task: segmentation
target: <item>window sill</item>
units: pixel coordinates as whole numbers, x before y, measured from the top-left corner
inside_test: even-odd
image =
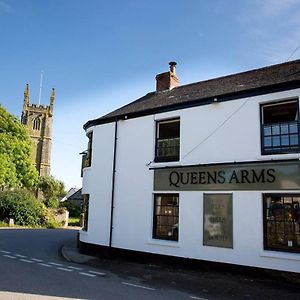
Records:
[[[297,153],[293,152],[295,153],[290,153],[274,154],[263,154],[259,157],[256,159],[261,160],[266,160],[266,158],[267,158],[271,160],[286,159],[300,158],[300,153]]]
[[[300,261],[300,254],[294,253],[287,253],[272,251],[264,251],[260,253],[260,256],[263,257],[279,259],[290,260]]]
[[[86,173],[89,172],[92,168],[92,166],[87,167],[83,168],[82,172],[83,176],[85,172]]]
[[[180,248],[180,246],[179,242],[175,241],[162,240],[158,239],[152,239],[148,241],[148,244],[151,245],[162,246],[167,247]]]
[[[175,167],[183,165],[178,161],[174,162],[174,161],[171,162],[152,162],[149,167],[164,167],[166,166],[171,167],[169,166],[173,167],[173,166]]]

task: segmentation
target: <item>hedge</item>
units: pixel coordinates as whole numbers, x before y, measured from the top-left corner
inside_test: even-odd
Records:
[[[56,225],[53,217],[42,202],[36,199],[32,193],[26,190],[22,189],[23,190],[5,191],[0,192],[0,220],[3,220],[11,218],[14,219],[14,223],[18,225],[25,226],[37,226],[52,227],[50,228],[56,227]]]

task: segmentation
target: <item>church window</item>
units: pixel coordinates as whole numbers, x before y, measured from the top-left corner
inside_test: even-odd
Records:
[[[36,117],[33,121],[33,130],[40,130],[41,126],[41,119],[38,117]]]

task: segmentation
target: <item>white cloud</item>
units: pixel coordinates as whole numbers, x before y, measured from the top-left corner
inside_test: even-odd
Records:
[[[248,2],[248,5],[238,17],[237,15],[237,21],[243,26],[245,31],[249,36],[249,41],[252,42],[252,48],[248,50],[253,56],[253,53],[268,64],[271,64],[285,62],[300,44],[300,33],[299,29],[300,25],[300,4],[299,0],[260,0]],[[300,52],[298,49],[290,59],[292,60],[300,57]]]
[[[262,3],[262,13],[266,15],[273,16],[279,15],[293,8],[299,4],[299,0],[266,0],[259,2]]]
[[[12,11],[12,6],[3,1],[0,1],[0,11],[2,11],[6,13],[11,13]]]

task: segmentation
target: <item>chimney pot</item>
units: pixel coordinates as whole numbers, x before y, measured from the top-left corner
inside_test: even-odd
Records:
[[[171,73],[175,74],[176,72],[176,67],[177,63],[173,61],[171,61],[170,63],[169,61],[170,71]]]
[[[170,63],[169,61],[170,70],[167,72],[159,74],[156,77],[156,91],[170,90],[175,87],[179,86],[179,79],[176,75],[176,67],[177,63],[173,61],[171,61]]]

